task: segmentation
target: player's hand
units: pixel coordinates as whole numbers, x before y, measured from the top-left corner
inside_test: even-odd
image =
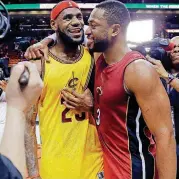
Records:
[[[4,92],[6,90],[7,82],[3,80],[1,81],[0,82],[0,87]]]
[[[156,70],[160,77],[164,78],[168,78],[168,73],[163,66],[160,60],[158,60],[154,59],[149,56],[146,57],[148,61],[152,63],[153,66]]]
[[[89,89],[85,90],[86,91],[82,94],[78,94],[76,91],[66,88],[64,89],[63,89],[61,93],[62,97],[65,101],[63,103],[66,107],[70,109],[74,109],[80,112],[87,112],[92,111],[93,105],[93,98],[91,93]]]
[[[6,94],[7,104],[12,107],[17,109],[23,112],[25,112],[34,104],[35,104],[39,97],[41,93],[41,91],[43,87],[43,83],[38,73],[36,65],[30,62],[22,62],[13,67],[11,74],[6,90]],[[19,84],[19,81],[18,81],[21,75],[24,71],[24,70],[26,66],[29,72],[29,80],[27,86],[26,86],[22,89]]]
[[[39,42],[35,44],[27,48],[27,49],[24,56],[25,56],[26,59],[29,60],[42,59],[40,58],[44,57],[44,60],[48,61],[48,47],[47,45],[40,42]]]

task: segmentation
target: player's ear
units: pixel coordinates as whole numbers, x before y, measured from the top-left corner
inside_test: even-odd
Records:
[[[51,20],[50,23],[52,30],[57,31],[58,28],[57,24],[55,20]]]
[[[111,36],[114,37],[118,35],[121,31],[121,26],[118,24],[113,24],[111,27]]]

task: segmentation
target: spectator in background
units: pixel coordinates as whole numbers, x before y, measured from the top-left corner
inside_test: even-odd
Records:
[[[7,104],[6,123],[4,134],[2,140],[0,147],[0,179],[22,179],[25,175],[25,157],[24,140],[25,118],[26,112],[37,100],[40,96],[43,84],[35,65],[29,62],[25,62],[17,65],[13,68],[11,76],[6,89]],[[19,80],[20,76],[23,72],[25,67],[28,68],[30,76],[29,81],[27,86],[21,90],[18,80]]]
[[[178,76],[179,78],[179,36],[172,38],[171,41],[171,42],[175,44],[175,45],[174,49],[170,52],[171,66],[170,72],[166,71],[161,62],[161,61],[154,59],[148,56],[147,59],[152,63],[154,67],[157,71],[161,78],[164,79],[167,84],[169,84],[169,87],[173,89],[174,88],[178,93],[179,91],[179,81]]]
[[[148,61],[150,61],[153,65],[156,70],[162,79],[164,79],[164,85],[166,89],[170,100],[172,112],[173,120],[175,124],[175,129],[177,148],[177,179],[179,179],[179,78],[178,80],[179,76],[179,36],[178,36],[171,39],[171,42],[175,44],[175,48],[170,52],[170,57],[172,64],[172,70],[171,68],[170,73],[167,71],[166,71],[161,62],[161,61],[153,59],[149,57],[148,56]]]

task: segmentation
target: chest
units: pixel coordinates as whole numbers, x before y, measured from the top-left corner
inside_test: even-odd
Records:
[[[54,62],[49,64],[46,64],[45,76],[44,80],[45,84],[45,86],[48,86],[48,89],[55,90],[59,90],[64,88],[65,87],[70,88],[76,90],[79,86],[83,87],[88,74],[89,64],[83,62],[83,61],[73,64],[63,64],[58,62]]]
[[[113,68],[109,69],[107,68],[105,69],[99,69],[96,71],[96,75],[95,88],[96,93],[95,98],[96,96],[97,103],[103,104],[107,104],[111,106],[116,106],[117,104],[121,104],[127,101],[127,96],[124,87],[124,76],[123,78],[124,73],[123,70],[118,69],[120,68]]]

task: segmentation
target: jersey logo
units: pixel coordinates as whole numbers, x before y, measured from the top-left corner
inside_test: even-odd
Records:
[[[96,88],[97,96],[97,102],[99,105],[100,97],[103,93],[101,85],[100,87],[98,87]]]
[[[96,90],[98,95],[101,96],[103,93],[101,85],[100,87],[97,87]]]
[[[79,79],[74,76],[74,72],[72,72],[72,80],[71,78],[68,82],[68,87],[74,89],[72,90],[76,90],[76,87],[78,84]]]
[[[72,90],[76,90],[76,85],[77,87],[78,81],[80,79],[76,78],[71,78],[73,79],[70,79],[68,83],[68,87],[74,89]]]

